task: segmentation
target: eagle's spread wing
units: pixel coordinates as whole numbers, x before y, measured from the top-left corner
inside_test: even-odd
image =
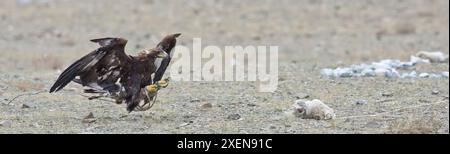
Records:
[[[157,46],[157,48],[160,48],[166,52],[169,56],[165,58],[158,58],[155,62],[155,64],[157,68],[157,70],[153,79],[153,83],[157,82],[157,81],[161,80],[171,60],[171,52],[174,47],[175,47],[177,40],[176,42],[176,38],[180,36],[182,34],[178,33],[176,34],[172,34],[165,37]]]
[[[89,40],[92,42],[98,43],[100,46],[106,46],[114,44],[114,42],[115,38],[108,37],[106,38],[101,38]]]
[[[153,79],[153,83],[155,83],[160,80],[161,80],[171,60],[171,56],[169,53],[168,56],[165,58],[157,58],[155,61],[156,71]]]
[[[78,76],[81,78],[77,81],[84,86],[88,86],[92,88],[102,90],[106,90],[109,88],[117,88],[114,84],[120,77],[120,69],[131,61],[127,55],[126,56],[123,50],[126,44],[126,40],[118,38],[104,38],[102,39],[96,39],[91,41],[98,42],[102,47],[99,48],[83,57],[72,64],[65,70],[62,73],[52,87],[51,86],[50,92],[56,92],[60,90],[73,80]]]

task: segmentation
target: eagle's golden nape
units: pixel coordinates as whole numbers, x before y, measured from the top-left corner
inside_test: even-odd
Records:
[[[127,55],[124,50],[127,43],[127,39],[110,37],[95,39],[90,40],[100,45],[99,48],[84,56],[76,61],[63,71],[50,89],[50,93],[60,91],[72,81],[79,84],[88,89],[83,92],[88,93],[98,93],[100,97],[92,97],[92,99],[100,98],[105,96],[114,99],[117,104],[126,103],[128,112],[132,112],[137,108],[143,108],[140,104],[143,100],[145,105],[156,101],[156,95],[159,89],[166,86],[162,86],[158,82],[163,75],[170,61],[170,51],[176,46],[176,38],[181,34],[172,34],[166,36],[155,48],[142,51],[136,56]],[[156,65],[155,62],[158,59],[163,59],[165,65]],[[156,87],[147,85],[151,85],[155,83]],[[155,77],[152,78],[153,73]]]

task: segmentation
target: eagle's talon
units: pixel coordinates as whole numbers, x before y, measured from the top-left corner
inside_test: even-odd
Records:
[[[158,88],[158,86],[153,84],[151,85],[149,85],[144,88],[150,93],[154,93],[157,92]]]
[[[159,82],[158,80],[158,85],[163,88],[165,88],[169,85],[168,84],[166,80],[160,80]]]

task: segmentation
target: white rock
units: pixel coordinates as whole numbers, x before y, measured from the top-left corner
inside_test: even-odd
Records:
[[[368,101],[366,100],[357,100],[356,103],[358,105],[364,105],[368,104]]]
[[[449,72],[447,71],[445,71],[441,73],[442,75],[443,76],[447,78],[449,78]]]
[[[361,76],[366,77],[372,77],[376,75],[376,74],[374,70],[370,68],[368,68],[364,69],[361,73]]]
[[[387,69],[391,68],[389,64],[379,62],[376,62],[372,63],[372,66],[376,69]]]
[[[430,60],[426,59],[423,59],[413,55],[410,57],[410,61],[411,65],[422,64],[426,64],[430,63]]]
[[[395,78],[400,77],[400,74],[394,69],[390,69],[392,70],[387,70],[389,71],[385,72],[385,77],[391,78]]]
[[[396,68],[401,67],[402,64],[400,60],[384,59],[386,60],[382,60],[378,63],[382,63],[389,66],[389,68]]]
[[[376,70],[374,71],[376,75],[377,76],[384,77],[386,73],[387,71],[388,73],[388,69],[382,68],[376,68],[378,69],[374,69]]]
[[[350,68],[352,69],[353,73],[362,73],[364,70],[369,69],[370,69],[371,66],[366,64],[360,64],[358,65],[351,65]]]
[[[296,100],[293,106],[294,111],[293,112],[296,117],[299,117],[305,119],[306,119],[327,120],[335,118],[335,114],[333,109],[329,107],[321,101],[317,99],[315,99],[311,101],[303,100]]]
[[[325,68],[327,69],[322,69],[321,72],[321,74],[325,76],[334,77],[334,70],[332,69]]]
[[[402,69],[406,69],[411,67],[415,65],[415,63],[411,62],[402,62],[401,65],[400,69],[401,68]]]
[[[413,71],[408,74],[413,77],[417,77],[417,72],[415,71]]]
[[[9,120],[4,120],[0,121],[0,126],[5,127],[10,127],[12,124],[13,123]]]
[[[336,68],[338,69],[334,70],[336,76],[341,77],[352,77],[353,73],[352,69],[348,68]]]
[[[401,78],[416,78],[417,76],[417,72],[415,71],[414,71],[407,73],[403,73],[401,76]]]
[[[420,73],[419,76],[421,78],[428,78],[430,75],[431,74],[425,73]]]
[[[429,75],[430,78],[441,78],[443,76],[439,74],[433,74],[435,73]]]
[[[355,64],[348,67],[339,67],[335,69],[331,69],[327,68],[321,70],[321,74],[325,76],[332,77],[370,77],[375,76],[391,78],[415,78],[419,77],[424,78],[440,78],[444,77],[448,78],[448,71],[442,73],[432,74],[427,73],[419,75],[415,71],[407,72],[400,74],[397,70],[405,71],[409,70],[417,64],[422,64],[434,62],[443,62],[448,61],[448,56],[441,52],[428,52],[422,51],[415,55],[417,56],[412,55],[409,61],[404,62],[396,59],[387,59],[381,60],[377,62],[373,62],[369,64],[364,63],[360,64]]]
[[[427,59],[431,62],[433,63],[444,62],[448,62],[449,58],[449,55],[445,55],[444,53],[440,52],[433,52],[421,51],[416,54],[416,56],[421,58],[423,59]]]

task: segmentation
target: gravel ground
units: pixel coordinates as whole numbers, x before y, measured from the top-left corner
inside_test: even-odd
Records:
[[[1,0],[0,5],[0,92],[0,133],[353,133],[449,133],[449,78],[397,78],[371,77],[331,78],[322,76],[319,70],[387,59],[409,60],[409,56],[423,50],[449,52],[449,1],[445,0],[273,0],[252,1],[248,0],[204,0],[192,1],[170,0],[163,1],[151,0],[122,1],[118,0],[99,0],[94,2],[86,0]],[[157,104],[150,111],[127,113],[124,105],[98,100],[88,100],[81,95],[80,85],[71,84],[59,93],[51,94],[46,92],[20,97],[9,103],[16,95],[34,93],[48,89],[58,76],[59,72],[78,58],[96,48],[97,44],[89,43],[89,39],[110,36],[120,36],[128,39],[127,52],[134,55],[138,49],[153,47],[162,36],[176,32],[183,33],[178,44],[192,46],[192,38],[201,37],[203,45],[280,45],[279,62],[279,87],[274,93],[258,93],[253,82],[171,82],[169,87],[159,92]],[[335,110],[336,118],[332,120],[300,119],[289,113],[295,100],[300,98],[319,99]],[[449,62],[414,66],[417,71],[436,72],[449,71]],[[95,118],[87,122],[82,119],[92,112]]]

